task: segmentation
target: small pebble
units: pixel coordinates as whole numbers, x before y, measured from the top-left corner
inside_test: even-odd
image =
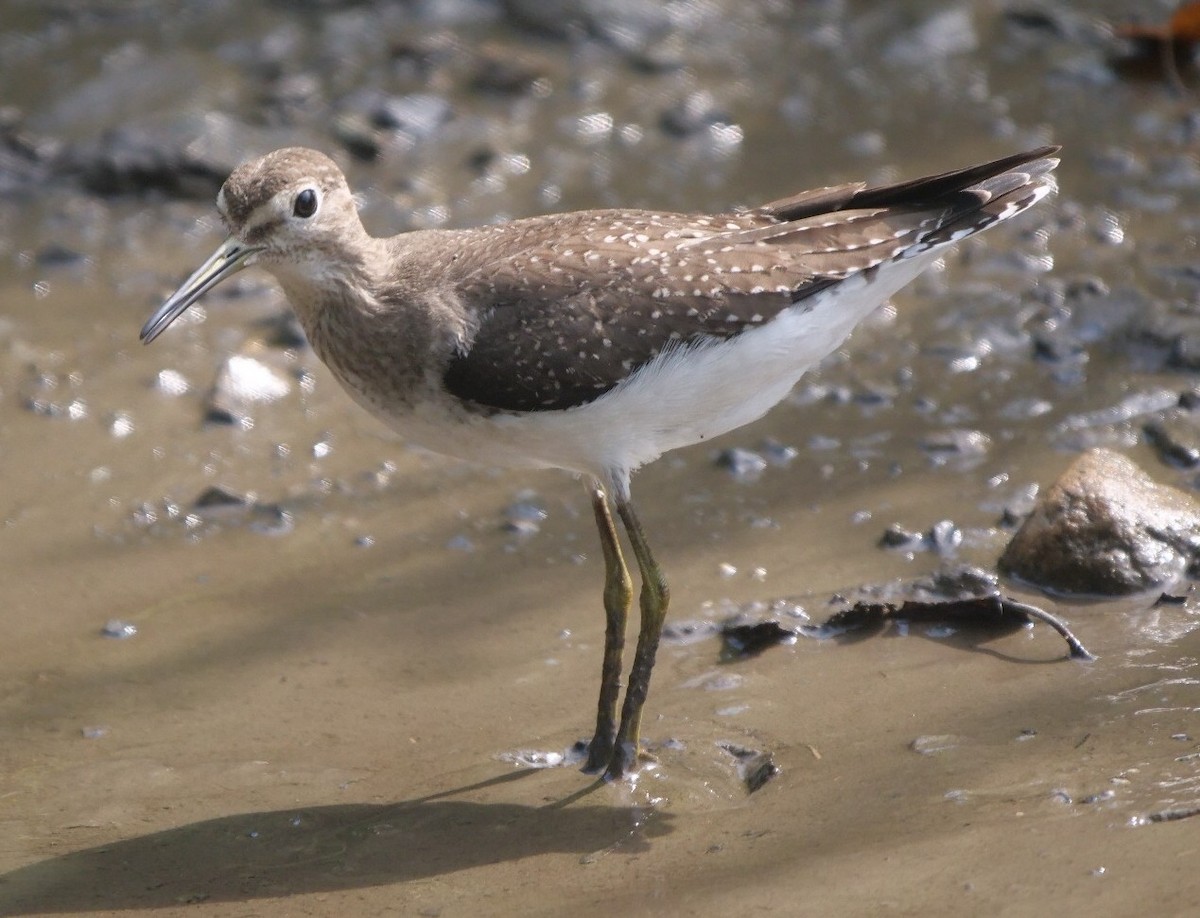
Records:
[[[547,511],[534,503],[523,501],[509,505],[504,511],[504,520],[502,527],[504,531],[511,532],[521,536],[530,536],[539,532],[541,524],[547,519],[548,515]]]
[[[909,749],[922,755],[935,755],[957,747],[960,743],[960,738],[954,735],[946,734],[944,735],[925,735],[915,738],[910,744]]]
[[[565,762],[567,757],[561,752],[534,750],[519,750],[511,752],[502,753],[497,757],[502,761],[528,768],[551,768],[560,766]],[[586,752],[586,744],[576,744],[585,746],[582,751]]]
[[[768,466],[768,460],[758,453],[742,448],[735,447],[721,451],[717,456],[715,462],[717,466],[726,469],[736,478],[743,481],[753,481],[760,477]]]
[[[106,637],[115,639],[122,640],[134,637],[138,632],[137,626],[132,623],[117,619],[111,619],[105,623],[101,630],[101,634]]]
[[[178,371],[170,369],[163,369],[156,375],[153,385],[155,390],[168,397],[178,397],[187,393],[190,389],[190,385],[187,379]]]
[[[219,486],[210,486],[197,497],[191,509],[201,518],[217,518],[241,511],[248,507],[250,503],[249,498]]]
[[[464,535],[457,535],[449,540],[446,545],[447,549],[469,553],[475,551],[475,544],[471,539]]]
[[[786,467],[798,456],[798,450],[794,447],[788,446],[773,440],[766,440],[760,445],[761,454],[771,466]]]

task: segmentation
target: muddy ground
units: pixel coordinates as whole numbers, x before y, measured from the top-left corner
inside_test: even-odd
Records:
[[[1198,76],[1188,58],[1131,68],[1100,18],[1165,20],[1172,3],[804,3],[558,4],[449,2],[382,4],[9,4],[0,28],[5,94],[0,183],[0,914],[263,915],[884,915],[1190,915],[1200,897],[1197,873],[1199,599],[1180,583],[1181,602],[1057,600],[1005,585],[1065,617],[1100,659],[1076,664],[1047,628],[997,635],[920,624],[855,641],[804,639],[730,663],[713,635],[663,645],[644,734],[660,761],[634,784],[596,785],[572,767],[533,769],[522,763],[587,736],[600,669],[602,568],[585,491],[567,475],[471,468],[413,449],[353,406],[308,349],[281,330],[282,301],[265,276],[251,273],[147,349],[136,341],[146,315],[222,238],[211,201],[224,170],[245,156],[294,142],[326,149],[345,165],[375,233],[613,204],[706,210],[761,202],[813,184],[918,175],[1052,141],[1064,145],[1060,195],[1020,221],[971,242],[899,296],[767,418],[721,440],[670,455],[635,478],[635,497],[673,588],[672,623],[713,623],[746,604],[787,598],[818,622],[835,592],[968,562],[991,568],[1012,530],[1000,524],[1089,445],[1119,448],[1160,480],[1195,491],[1196,472],[1162,462],[1142,428],[1193,386],[1200,318],[1196,268]],[[213,420],[210,389],[232,354],[272,366],[281,396]],[[961,545],[905,553],[877,546],[888,524],[920,532],[945,519],[959,527]],[[725,748],[730,744],[770,754],[780,773],[750,795]],[[734,446],[771,458],[758,475],[734,475],[714,458]],[[244,501],[217,511],[199,499],[212,487]]]

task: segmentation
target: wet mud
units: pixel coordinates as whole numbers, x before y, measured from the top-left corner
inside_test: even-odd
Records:
[[[1126,3],[866,3],[500,4],[460,1],[417,4],[15,4],[0,27],[7,100],[0,128],[0,914],[508,915],[933,914],[1188,915],[1200,896],[1193,858],[1200,791],[1200,598],[1189,582],[1114,600],[1046,596],[1009,581],[1002,592],[1062,617],[1098,660],[1069,661],[1062,638],[1042,625],[979,633],[956,621],[896,621],[855,641],[808,635],[851,591],[970,564],[989,572],[1036,497],[1084,450],[1102,445],[1128,456],[1156,480],[1196,494],[1190,419],[1200,321],[1195,215],[1200,198],[1193,73],[1128,75],[1106,22],[1127,21]],[[246,156],[296,142],[325,149],[345,165],[373,232],[472,224],[550,210],[622,205],[708,211],[763,202],[815,184],[919,175],[1050,142],[1064,145],[1059,194],[1020,221],[971,241],[899,295],[765,419],[714,442],[669,455],[634,478],[634,496],[672,586],[672,608],[642,731],[656,761],[634,784],[596,785],[570,762],[592,722],[603,638],[602,567],[586,492],[567,475],[469,467],[414,449],[353,406],[290,325],[268,277],[248,272],[147,349],[136,340],[143,319],[221,240],[212,198],[227,169]],[[727,655],[717,623],[769,614],[798,638]],[[1171,3],[1137,11],[1162,20]]]

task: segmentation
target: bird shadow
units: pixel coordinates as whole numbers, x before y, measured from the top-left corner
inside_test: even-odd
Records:
[[[505,783],[535,773],[529,769],[420,799],[382,804],[350,803],[232,814],[100,845],[54,857],[0,875],[0,914],[32,914],[174,907],[197,902],[234,902],[389,885],[552,852],[586,855],[620,849],[629,853],[645,850],[651,839],[671,832],[670,814],[636,807],[585,803],[585,791],[541,807],[509,802],[479,802],[446,799],[464,791]]]

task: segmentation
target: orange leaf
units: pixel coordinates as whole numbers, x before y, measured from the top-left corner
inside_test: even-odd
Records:
[[[1178,42],[1195,43],[1200,42],[1200,2],[1189,2],[1180,7],[1170,18],[1167,30],[1171,38]]]

